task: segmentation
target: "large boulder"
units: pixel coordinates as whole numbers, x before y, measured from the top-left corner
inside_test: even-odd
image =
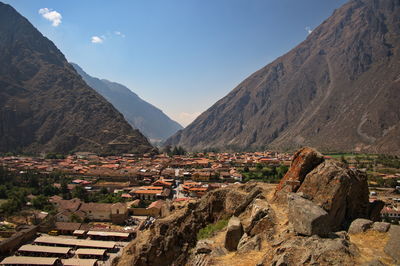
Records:
[[[232,216],[229,221],[228,223],[227,230],[225,238],[225,248],[229,251],[236,251],[241,238],[242,238],[243,232],[243,227],[239,218],[234,216]]]
[[[392,257],[397,263],[400,263],[400,226],[396,225],[392,225],[389,230],[388,232],[389,236],[389,239],[384,249],[385,253],[386,253]]]
[[[356,218],[369,218],[369,193],[366,174],[360,171],[348,169],[339,162],[333,160],[329,160],[320,164],[306,176],[298,191],[304,193],[312,201],[327,211],[329,215],[330,225],[333,230],[338,230],[349,225]]]
[[[299,234],[308,236],[315,235],[319,235],[323,236],[328,234],[330,232],[329,221],[329,217],[327,212],[317,205],[311,201],[301,197],[293,192],[288,195],[288,217],[289,221],[292,225],[295,232]]]
[[[375,231],[384,233],[388,231],[391,225],[390,223],[384,222],[375,222],[372,226],[372,228],[371,229]]]
[[[299,187],[303,181],[307,174],[324,161],[323,155],[317,151],[313,149],[308,147],[304,147],[295,153],[289,170],[281,180],[276,189],[275,196],[275,200],[280,201],[286,200],[286,192],[296,192]]]
[[[370,228],[373,224],[373,222],[371,220],[359,218],[359,219],[354,220],[351,224],[348,231],[349,234],[355,234],[364,232]]]
[[[269,205],[267,201],[263,199],[255,199],[251,206],[251,212],[249,220],[244,220],[243,223],[244,231],[251,236],[259,234],[263,234],[265,236],[271,235],[274,231],[275,220],[273,212]]]
[[[242,237],[237,247],[238,253],[246,253],[252,251],[256,251],[260,250],[261,246],[261,237],[258,235],[251,237],[249,236],[245,233]]]
[[[334,239],[328,238],[321,238],[317,236],[307,237],[297,236],[295,237],[288,237],[273,252],[272,262],[270,261],[265,261],[263,265],[343,265],[354,265],[354,256],[351,250],[351,244],[349,241],[339,238]]]

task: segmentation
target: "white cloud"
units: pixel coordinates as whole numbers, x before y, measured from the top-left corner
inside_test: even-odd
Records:
[[[191,113],[183,112],[179,114],[177,119],[176,119],[181,125],[185,127],[195,120],[201,113],[202,112],[197,112]]]
[[[58,12],[54,10],[47,8],[43,8],[39,9],[38,13],[42,15],[42,17],[52,22],[52,26],[56,27],[60,25],[62,21],[62,15]]]
[[[92,36],[91,38],[91,42],[94,43],[103,43],[104,39],[104,36],[98,37],[100,36]]]
[[[311,27],[307,26],[306,28],[305,26],[305,30],[309,33],[307,34],[311,34],[313,30],[312,31]]]
[[[119,36],[123,38],[124,38],[127,36],[119,31],[114,31],[114,34]]]

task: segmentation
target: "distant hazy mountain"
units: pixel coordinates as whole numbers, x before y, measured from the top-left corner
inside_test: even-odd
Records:
[[[400,0],[352,0],[336,11],[309,35],[306,40],[289,52],[253,74],[241,83],[231,92],[198,117],[194,122],[168,140],[166,144],[181,145],[190,150],[200,150],[209,148],[232,149],[236,150],[272,148],[283,149],[294,149],[300,146],[309,145],[325,151],[359,151],[393,153],[400,154]]]
[[[159,109],[158,108],[143,100],[137,95],[129,89],[123,85],[103,79],[98,79],[87,74],[81,67],[74,63],[71,63],[86,82],[89,85],[104,97],[118,109],[125,117],[125,118],[133,127],[138,129],[149,138],[154,141],[164,140],[172,135],[182,128],[182,126],[176,122],[172,120]]]
[[[77,151],[89,151],[106,154],[127,152],[138,153],[152,151],[153,147],[139,131],[132,128],[118,111],[99,94],[86,84],[53,43],[42,35],[32,24],[9,5],[0,2],[0,152],[24,152],[28,153],[55,152],[65,153]]]

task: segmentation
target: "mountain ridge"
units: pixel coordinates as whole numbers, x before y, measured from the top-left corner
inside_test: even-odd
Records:
[[[103,154],[125,153],[123,152],[139,153],[155,151],[144,136],[137,130],[133,130],[120,113],[99,94],[89,87],[86,84],[68,62],[63,54],[49,39],[45,37],[25,18],[9,5],[0,2],[0,140],[0,152],[33,153],[51,152],[68,153],[78,151],[88,151]]]
[[[164,140],[183,128],[180,124],[171,119],[158,108],[142,99],[135,93],[127,87],[119,83],[110,81],[106,79],[100,79],[87,74],[80,66],[75,63],[71,63],[75,70],[80,74],[87,84],[108,100],[117,109],[123,114],[125,118],[133,127],[138,129],[149,138],[153,140]]]
[[[399,1],[393,0],[382,2],[370,0],[353,0],[334,11],[333,15],[316,28],[302,43],[251,75],[224,97],[218,101],[188,126],[167,140],[166,144],[183,146],[187,149],[195,150],[214,149],[226,150],[271,149],[292,150],[305,145],[312,146],[324,151],[353,151],[381,153],[397,153],[400,149],[400,110],[396,102],[400,97],[399,54],[400,34],[398,17],[400,6]]]

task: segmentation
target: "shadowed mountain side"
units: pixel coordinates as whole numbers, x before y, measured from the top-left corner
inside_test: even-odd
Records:
[[[10,6],[0,2],[0,148],[0,152],[20,152],[29,153],[52,152],[67,153],[77,151],[89,151],[106,154],[127,152],[140,153],[152,151],[152,147],[147,140],[138,130],[134,130],[117,110],[100,95],[88,86],[66,60],[64,56],[52,42],[45,37],[26,19]]]

